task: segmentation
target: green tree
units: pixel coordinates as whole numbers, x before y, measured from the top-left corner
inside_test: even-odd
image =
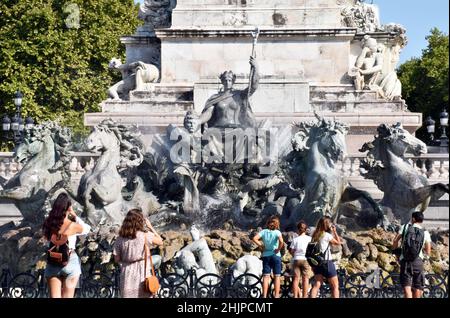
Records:
[[[139,21],[137,17],[138,7],[133,0],[1,0],[0,8],[0,114],[15,112],[13,101],[14,92],[19,89],[24,93],[22,117],[31,116],[39,122],[46,120],[58,120],[61,124],[73,127],[74,131],[80,133],[84,132],[83,121],[83,113],[99,110],[98,104],[107,97],[106,89],[119,78],[118,74],[108,69],[108,62],[113,57],[124,58],[125,48],[120,42],[120,36],[134,33]]]
[[[428,116],[430,116],[439,123],[439,114],[443,109],[447,109],[449,98],[449,36],[435,28],[433,28],[429,36],[427,36],[428,44],[427,48],[423,50],[421,58],[414,58],[401,65],[399,69],[399,77],[403,86],[403,96],[407,103],[411,111],[423,113],[424,119]],[[417,131],[417,136],[425,141],[430,140],[424,126]],[[440,131],[435,132],[440,137]]]

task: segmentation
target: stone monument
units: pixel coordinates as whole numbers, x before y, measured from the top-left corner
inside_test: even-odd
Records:
[[[245,57],[251,55],[252,33],[257,26],[260,30],[256,52],[260,76],[258,89],[251,98],[255,120],[270,119],[275,126],[285,126],[293,121],[299,122],[314,119],[313,112],[317,111],[326,118],[336,119],[350,125],[347,141],[349,153],[356,153],[362,143],[370,141],[380,123],[393,124],[400,121],[411,134],[422,124],[422,114],[409,112],[401,96],[401,88],[395,74],[400,52],[406,43],[405,30],[398,24],[381,25],[377,6],[357,0],[244,0],[150,0],[141,5],[140,16],[145,22],[134,34],[120,38],[126,47],[127,63],[141,62],[156,65],[160,71],[160,82],[130,92],[129,100],[109,100],[102,102],[102,113],[89,113],[85,115],[85,124],[92,127],[107,117],[125,124],[138,124],[146,138],[145,144],[150,145],[154,132],[164,132],[168,124],[182,125],[186,111],[191,110],[201,113],[209,97],[217,93],[220,86],[219,74],[226,70],[232,70],[236,76],[235,89],[244,89],[248,84],[249,68]],[[368,80],[367,69],[375,67],[371,83],[361,82],[361,76]]]

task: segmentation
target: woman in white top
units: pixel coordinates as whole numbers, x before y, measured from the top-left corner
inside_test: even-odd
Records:
[[[338,245],[342,244],[330,217],[326,216],[319,220],[315,230],[312,236],[312,242],[319,242],[321,252],[324,253],[325,263],[321,266],[312,266],[315,277],[314,275],[315,284],[311,290],[310,298],[316,298],[320,288],[326,278],[330,286],[331,292],[333,298],[339,298],[339,285],[337,273],[335,265],[331,258],[330,245]]]
[[[295,238],[293,240],[290,246],[290,251],[293,256],[293,273],[294,277],[292,285],[292,291],[295,298],[308,298],[309,280],[313,275],[311,268],[306,259],[305,255],[307,247],[311,240],[311,237],[306,234],[308,227],[305,221],[300,221],[297,226],[298,232],[299,235]],[[302,293],[299,287],[300,276],[302,280]]]
[[[65,266],[56,264],[48,263],[46,267],[45,274],[49,288],[50,298],[73,298],[78,281],[81,274],[81,266],[79,258],[75,251],[76,237],[80,235],[85,235],[89,233],[90,227],[77,216],[73,210],[69,196],[65,193],[61,193],[54,202],[51,210],[43,225],[43,233],[47,240],[51,240],[53,235],[61,235],[67,237],[68,246],[70,251],[69,261]]]

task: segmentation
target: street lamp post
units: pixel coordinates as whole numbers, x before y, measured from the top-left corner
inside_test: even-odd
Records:
[[[449,141],[446,133],[446,130],[448,126],[449,115],[447,111],[444,109],[440,114],[440,121],[441,131],[442,133],[440,139],[440,145],[441,149],[448,149],[445,151],[449,151],[448,150]]]
[[[425,123],[427,131],[428,132],[430,141],[430,145],[434,143],[435,126],[435,122],[430,115],[426,119]]]
[[[2,125],[3,139],[8,141],[12,141],[16,144],[21,143],[25,129],[31,129],[34,125],[34,121],[31,117],[27,117],[24,122],[21,114],[23,98],[22,92],[18,90],[14,96],[14,103],[16,107],[16,112],[11,119],[6,113],[3,117],[2,121]]]

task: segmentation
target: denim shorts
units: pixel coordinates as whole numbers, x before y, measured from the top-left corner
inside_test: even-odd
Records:
[[[72,252],[70,256],[68,264],[64,267],[51,264],[47,263],[45,271],[45,278],[55,277],[66,278],[66,279],[81,275],[81,265],[80,260],[78,256],[75,252]]]
[[[321,266],[312,266],[313,271],[315,275],[321,275],[325,278],[328,279],[337,276],[337,273],[335,265],[333,261],[326,261],[326,263]]]
[[[273,256],[268,256],[262,257],[263,267],[263,275],[269,275],[273,272],[274,275],[281,275],[282,266],[281,257],[280,257],[276,255],[271,255]]]

